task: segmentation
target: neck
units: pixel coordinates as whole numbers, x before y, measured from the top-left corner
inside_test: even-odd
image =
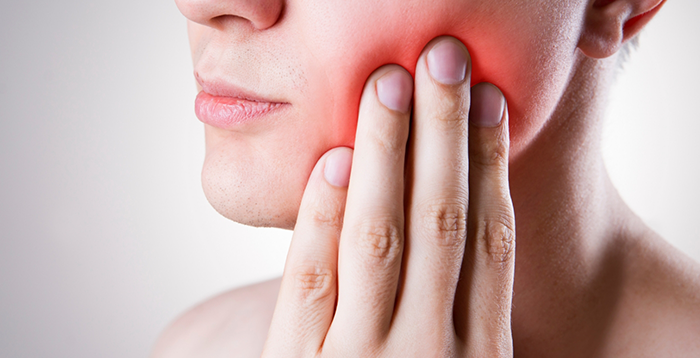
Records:
[[[614,307],[615,287],[619,286],[619,276],[608,274],[619,271],[609,265],[619,265],[619,260],[615,260],[614,244],[630,214],[609,180],[600,150],[603,111],[615,60],[596,61],[581,56],[560,103],[534,141],[511,161],[510,170],[511,192],[515,209],[517,241],[513,321],[515,344],[520,339],[555,340],[566,344],[565,334],[587,335],[581,330],[600,331],[590,312],[606,317]],[[552,340],[545,343],[552,348]]]

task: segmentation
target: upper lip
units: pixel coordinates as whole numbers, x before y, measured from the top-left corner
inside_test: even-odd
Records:
[[[272,100],[259,95],[253,92],[239,87],[233,84],[218,80],[205,80],[200,76],[198,72],[195,72],[195,76],[197,83],[201,86],[203,91],[211,95],[215,96],[236,98],[253,102],[276,103],[287,103],[280,101]]]

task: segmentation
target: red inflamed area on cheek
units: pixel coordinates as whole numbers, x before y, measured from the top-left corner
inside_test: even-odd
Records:
[[[465,45],[471,58],[471,86],[486,81],[498,87],[507,99],[513,135],[536,129],[532,124],[519,121],[520,118],[541,118],[545,112],[540,110],[551,104],[544,101],[540,88],[548,88],[557,74],[543,69],[553,66],[555,55],[544,58],[534,55],[549,48],[556,35],[542,36],[538,27],[519,17],[517,8],[502,10],[484,15],[481,1],[447,2],[439,6],[428,6],[426,11],[416,12],[410,6],[413,2],[402,1],[394,6],[406,6],[405,11],[395,11],[389,14],[370,12],[384,10],[386,6],[344,6],[342,14],[336,10],[327,22],[313,25],[313,33],[326,30],[306,44],[312,49],[309,63],[315,63],[308,82],[319,84],[308,97],[313,97],[315,102],[329,103],[330,117],[326,112],[324,120],[331,118],[333,131],[329,143],[353,147],[360,103],[366,81],[373,72],[384,65],[394,64],[402,67],[415,77],[416,65],[422,52],[431,41],[440,36],[454,37]],[[533,107],[541,111],[534,114]],[[533,105],[533,100],[540,101]]]
[[[441,34],[437,32],[420,36],[416,36],[401,44],[377,42],[370,44],[370,48],[385,49],[380,51],[362,51],[358,49],[355,53],[362,53],[361,57],[356,59],[351,65],[336,72],[342,74],[355,73],[354,76],[344,78],[340,77],[334,79],[334,83],[344,83],[343,87],[335,85],[335,97],[350,98],[355,100],[335,106],[335,118],[345,118],[344,123],[352,123],[352,125],[343,125],[344,130],[335,133],[341,137],[340,141],[344,146],[354,147],[355,126],[362,94],[367,78],[377,69],[384,65],[395,64],[404,68],[415,78],[416,65],[423,49],[433,39]],[[499,85],[499,76],[486,77],[486,69],[481,65],[482,61],[489,61],[489,67],[499,68],[499,61],[495,59],[486,59],[481,56],[477,44],[472,45],[465,39],[460,39],[469,49],[472,62],[471,79],[472,85],[487,81]],[[448,33],[448,35],[459,39],[457,35]]]

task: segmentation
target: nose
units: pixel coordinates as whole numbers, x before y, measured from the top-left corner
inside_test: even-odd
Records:
[[[218,28],[221,21],[216,21],[228,16],[239,17],[248,20],[258,30],[266,29],[272,26],[278,21],[284,5],[284,0],[176,0],[177,6],[184,16],[193,21],[209,27]]]

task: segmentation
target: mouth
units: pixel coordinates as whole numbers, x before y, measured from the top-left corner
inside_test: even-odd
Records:
[[[198,119],[204,123],[218,128],[230,130],[237,129],[246,124],[260,121],[275,113],[290,107],[289,103],[268,99],[230,84],[218,81],[204,81],[195,73],[197,81],[202,88],[195,101],[195,112]]]

